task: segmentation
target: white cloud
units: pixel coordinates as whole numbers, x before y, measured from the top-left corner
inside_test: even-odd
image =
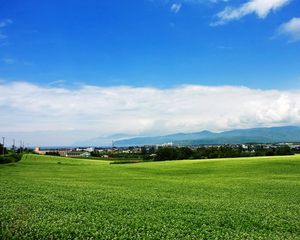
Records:
[[[126,133],[134,135],[152,135],[169,133],[198,131],[206,129],[215,131],[237,128],[244,128],[260,126],[275,126],[293,124],[300,124],[300,91],[256,90],[243,87],[228,86],[212,87],[192,85],[166,89],[149,88],[145,87],[139,88],[124,86],[114,87],[107,87],[85,86],[76,90],[71,90],[60,87],[43,87],[23,82],[0,83],[0,132],[17,132],[51,131],[64,133],[69,131],[94,132],[102,136],[118,133]],[[69,143],[79,140],[77,135]],[[59,137],[56,144],[60,144]],[[44,141],[47,145],[47,136]]]
[[[0,22],[0,40],[6,39],[7,38],[7,34],[6,36],[2,31],[1,28],[3,28],[12,23],[14,22],[10,19],[6,19],[1,21]]]
[[[58,79],[60,80],[57,80],[50,82],[51,83],[48,85],[53,86],[63,87],[66,83],[66,81],[62,79]]]
[[[1,21],[0,22],[0,28],[6,27],[8,25],[14,22],[10,19],[6,19]]]
[[[6,64],[11,64],[15,63],[15,60],[11,58],[3,58],[2,61]]]
[[[191,4],[202,4],[202,5],[204,4],[211,3],[213,4],[221,2],[227,2],[230,0],[179,0],[176,2],[179,2]]]
[[[0,30],[0,40],[6,39],[7,37],[7,35],[3,34]]]
[[[172,4],[170,9],[171,11],[172,12],[176,14],[177,13],[181,10],[181,7],[182,5],[178,3],[177,4],[173,3],[175,4]]]
[[[238,7],[227,7],[222,11],[217,14],[217,16],[218,20],[210,25],[213,26],[222,25],[230,21],[237,20],[247,15],[251,14],[255,14],[260,18],[265,18],[270,12],[275,11],[288,4],[291,0],[251,0],[243,4]]]
[[[287,22],[282,24],[278,29],[278,31],[277,31],[279,35],[283,35],[287,36],[290,40],[291,42],[300,41],[300,18],[292,18],[291,20]]]

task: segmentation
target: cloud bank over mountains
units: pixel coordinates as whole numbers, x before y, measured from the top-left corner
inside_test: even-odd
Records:
[[[264,126],[275,126],[300,124],[300,91],[260,90],[237,86],[219,86],[215,87],[209,86],[187,85],[166,89],[162,89],[146,87],[141,88],[126,86],[110,87],[84,86],[78,89],[70,89],[59,87],[44,87],[25,82],[14,82],[10,83],[2,82],[0,86],[0,128],[1,132],[70,131],[94,131],[104,135],[119,133],[125,133],[135,135],[150,135],[170,133],[199,131],[205,129],[217,131],[231,129]]]

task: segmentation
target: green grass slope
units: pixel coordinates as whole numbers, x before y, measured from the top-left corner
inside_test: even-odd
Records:
[[[300,239],[300,156],[207,160],[175,161],[120,165],[111,165],[105,161],[83,160],[31,155],[27,155],[19,163],[0,166],[0,239],[7,239]]]

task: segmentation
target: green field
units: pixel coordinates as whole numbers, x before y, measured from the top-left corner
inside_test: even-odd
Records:
[[[211,160],[196,160],[140,163],[136,164],[110,164],[106,161],[72,159],[31,155],[26,155],[20,163],[0,165],[0,239],[300,239],[300,156],[250,158]]]

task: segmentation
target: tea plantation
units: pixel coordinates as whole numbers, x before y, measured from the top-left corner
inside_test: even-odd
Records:
[[[84,160],[32,155],[25,155],[19,163],[0,165],[0,239],[300,239],[300,156],[271,157],[207,160],[192,160],[122,164],[110,164],[106,161],[94,160]]]

